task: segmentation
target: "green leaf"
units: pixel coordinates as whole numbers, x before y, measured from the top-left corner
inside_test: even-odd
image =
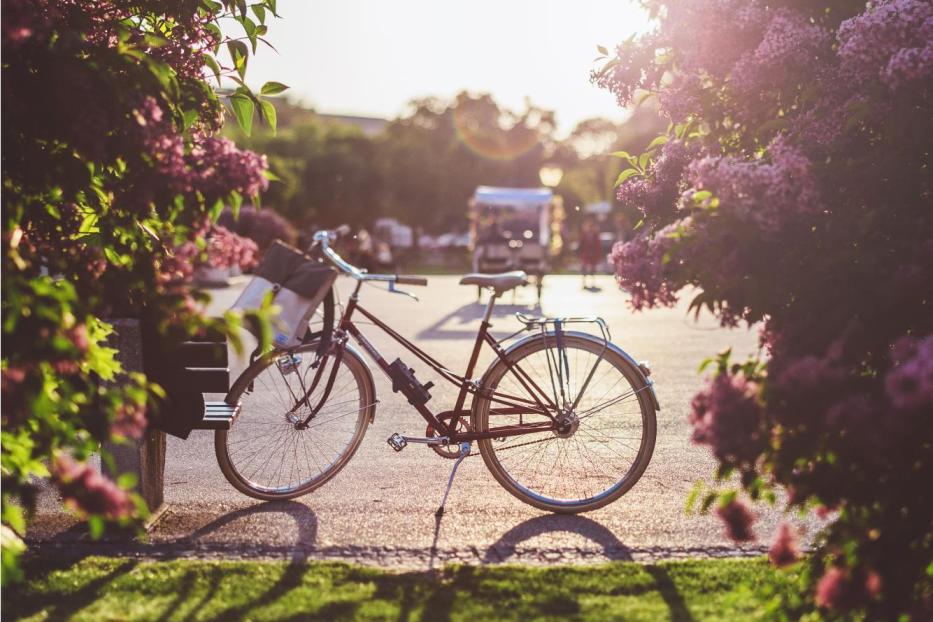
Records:
[[[105,527],[104,519],[98,515],[93,515],[88,517],[88,524],[90,535],[93,540],[97,540],[103,535]]]
[[[221,69],[215,58],[212,55],[206,54],[203,55],[204,63],[212,72],[219,86],[220,80]]]
[[[246,95],[239,93],[234,93],[230,98],[230,103],[239,126],[246,136],[250,136],[252,127],[252,119],[255,107],[253,101]]]
[[[264,24],[266,15],[265,8],[260,4],[255,4],[250,7],[257,19],[259,20],[260,24]]]
[[[654,152],[649,151],[642,154],[641,155],[638,160],[638,167],[644,171],[651,158]]]
[[[619,186],[620,185],[633,176],[640,174],[638,170],[634,168],[630,168],[621,172],[617,178],[614,185]]]
[[[243,197],[238,191],[234,190],[230,192],[229,197],[232,214],[235,220],[238,219],[241,207],[243,202]]]
[[[253,53],[255,54],[257,46],[257,25],[248,17],[243,17],[238,20],[241,24],[247,37],[250,41]]]
[[[277,113],[275,108],[271,102],[264,100],[260,102],[260,109],[273,134],[276,134],[277,120]]]
[[[620,62],[618,58],[613,58],[606,63],[598,72],[598,76],[603,76],[615,67]]]
[[[630,159],[634,156],[631,156],[627,151],[621,150],[623,151],[616,151],[609,154],[613,157],[623,158],[631,160]]]
[[[273,81],[269,81],[262,85],[260,90],[260,94],[264,96],[276,95],[288,89],[289,87],[282,83]]]
[[[248,46],[243,41],[228,41],[227,44],[228,49],[235,68],[241,78],[245,77],[249,50]]]
[[[218,198],[215,202],[210,211],[210,215],[211,221],[216,223],[222,213],[225,206],[223,201]]]
[[[688,496],[685,505],[685,513],[688,515],[692,515],[696,509],[696,504],[700,494],[701,494],[704,489],[705,485],[703,481],[696,481]]]
[[[3,522],[7,524],[19,535],[25,534],[26,528],[26,522],[22,507],[9,503],[4,503],[2,511]]]
[[[185,130],[189,129],[194,123],[198,118],[198,110],[188,110],[183,113],[183,126]]]
[[[656,147],[664,144],[669,141],[669,136],[661,134],[657,137],[648,145],[648,149],[650,150]]]
[[[636,103],[636,107],[641,105],[650,98],[656,94],[652,91],[645,91],[637,98]]]
[[[716,492],[711,492],[705,495],[701,503],[700,509],[700,513],[705,514],[708,512],[713,503],[717,500],[717,496]]]
[[[213,39],[217,42],[212,51],[216,54],[219,49],[220,43],[223,39],[223,34],[219,27],[214,22],[210,22],[204,26],[206,30],[211,33]]]

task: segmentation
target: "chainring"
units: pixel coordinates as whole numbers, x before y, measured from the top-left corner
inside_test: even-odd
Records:
[[[457,459],[460,455],[460,445],[455,443],[448,445],[429,445],[432,450],[441,457],[448,459]],[[465,418],[461,418],[458,424],[457,432],[467,432],[472,431],[472,427]],[[432,424],[428,424],[425,434],[428,437],[434,437],[436,433]],[[439,417],[442,421],[452,419],[452,415]]]

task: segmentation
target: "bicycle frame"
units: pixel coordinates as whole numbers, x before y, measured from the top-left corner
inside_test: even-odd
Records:
[[[340,319],[331,351],[323,356],[336,356],[332,373],[318,406],[311,411],[303,425],[307,425],[328,397],[332,388],[334,374],[342,356],[343,346],[349,336],[367,353],[387,377],[391,378],[389,364],[376,348],[361,332],[352,319],[357,311],[446,380],[460,389],[454,409],[436,414],[423,404],[412,404],[439,437],[446,437],[449,444],[485,439],[514,436],[559,429],[557,417],[561,411],[548,394],[516,363],[510,361],[500,343],[489,334],[490,318],[497,296],[494,292],[491,296],[478,332],[466,370],[462,376],[454,373],[359,304],[359,292],[363,282],[358,282]],[[487,343],[532,398],[522,397],[496,391],[487,391],[471,380],[483,343]],[[493,428],[483,432],[458,431],[460,420],[471,412],[463,408],[468,395],[479,395],[500,406],[490,409],[491,414],[514,415],[536,415],[546,417],[547,421],[523,423]],[[297,401],[294,411],[305,402],[318,383],[327,361],[323,358],[312,384],[302,400]]]

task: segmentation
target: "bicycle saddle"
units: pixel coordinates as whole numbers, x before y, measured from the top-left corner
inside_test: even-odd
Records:
[[[461,285],[475,285],[481,287],[486,287],[493,288],[497,294],[501,294],[516,287],[527,284],[527,274],[523,271],[512,271],[504,273],[490,274],[473,273],[463,276],[460,282]]]

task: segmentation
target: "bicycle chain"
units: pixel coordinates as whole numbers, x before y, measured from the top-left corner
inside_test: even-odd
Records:
[[[542,439],[506,446],[495,451],[501,451],[539,443],[551,440],[554,440],[550,438],[546,438]],[[472,453],[467,457],[476,457],[482,454],[476,453]]]

